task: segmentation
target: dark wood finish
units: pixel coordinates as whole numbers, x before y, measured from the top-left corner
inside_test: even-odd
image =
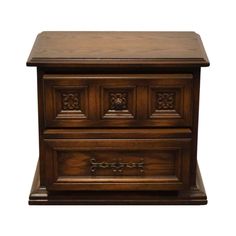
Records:
[[[99,127],[104,126],[109,127],[152,126],[156,127],[161,126],[178,126],[182,127],[191,125],[192,109],[192,96],[193,74],[170,74],[116,75],[112,74],[104,75],[61,75],[47,74],[43,76],[44,91],[45,121],[45,127]],[[142,109],[138,109],[139,101],[142,103]],[[116,100],[120,101],[120,107],[115,104]]]
[[[119,190],[173,190],[187,188],[189,187],[189,176],[190,172],[189,167],[191,139],[159,139],[155,140],[143,139],[131,139],[128,141],[119,139],[115,140],[103,139],[45,139],[47,161],[46,164],[46,186],[48,190],[110,190],[114,189]]]
[[[108,138],[117,139],[142,139],[146,138],[147,139],[176,138],[191,138],[192,134],[191,129],[187,128],[173,128],[157,129],[141,128],[137,129],[127,128],[121,128],[117,129],[111,128],[105,128],[101,129],[46,129],[43,134],[46,139],[51,138],[57,138],[64,139],[62,138],[77,139],[110,139]]]
[[[133,204],[140,205],[153,205],[151,204],[160,205],[203,205],[207,204],[207,200],[206,195],[201,176],[199,168],[197,166],[196,173],[196,185],[192,187],[187,190],[173,191],[124,191],[126,192],[112,190],[114,191],[58,191],[50,192],[46,190],[46,188],[41,185],[40,181],[39,168],[39,164],[37,166],[33,183],[31,190],[29,201],[29,205],[76,205],[94,205],[92,204],[101,205],[129,205]]]
[[[200,76],[200,67],[210,65],[199,36],[192,32],[42,32],[37,38],[34,46],[27,62],[28,66],[37,66],[38,72],[39,139],[40,154],[39,162],[29,200],[29,204],[207,204],[207,199],[197,166],[197,143]]]

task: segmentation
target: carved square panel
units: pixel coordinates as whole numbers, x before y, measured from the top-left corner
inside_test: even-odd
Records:
[[[55,114],[57,119],[63,119],[67,118],[72,119],[80,119],[87,118],[87,102],[88,104],[87,97],[87,87],[77,87],[73,86],[73,88],[69,87],[70,86],[66,87],[62,86],[64,87],[54,87],[55,93],[55,98],[54,103],[56,114]]]
[[[132,119],[135,117],[136,109],[136,88],[134,87],[102,87],[101,90],[101,108],[102,118],[108,119],[125,118]]]
[[[79,92],[77,91],[66,91],[61,93],[62,107],[63,110],[66,111],[79,111],[81,108],[81,103],[80,105],[81,97],[81,96]]]
[[[158,92],[156,92],[156,109],[160,111],[163,110],[167,111],[171,111],[176,109],[176,94],[175,92],[171,92],[165,91],[167,92],[160,91]]]
[[[181,118],[183,113],[183,88],[181,87],[151,87],[149,91],[150,91],[149,104],[149,114],[150,118],[177,118]]]

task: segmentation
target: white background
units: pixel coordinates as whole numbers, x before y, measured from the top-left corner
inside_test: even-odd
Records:
[[[110,235],[193,235],[236,235],[235,217],[236,205],[235,174],[236,170],[235,133],[236,114],[235,69],[236,37],[235,30],[236,14],[233,0],[215,1],[200,0],[196,1],[189,0],[135,1],[128,0],[66,1],[1,0],[0,7],[0,135],[1,139],[0,144],[0,235]],[[36,76],[36,68],[26,68],[25,63],[35,38],[38,33],[45,30],[142,30],[195,31],[201,35],[206,50],[211,63],[211,67],[202,69],[198,156],[203,178],[209,201],[209,205],[203,206],[30,206],[26,205],[38,156],[37,109]]]

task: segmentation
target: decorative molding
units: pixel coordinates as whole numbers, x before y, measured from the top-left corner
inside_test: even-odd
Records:
[[[139,159],[141,160],[138,162],[122,162],[122,160],[117,160],[113,162],[104,162],[106,161],[101,162],[97,162],[95,158],[90,159],[90,161],[91,166],[90,169],[90,171],[93,173],[95,173],[98,168],[109,169],[110,169],[115,173],[122,173],[125,168],[127,168],[131,169],[135,168],[139,169],[139,172],[142,173],[144,172],[144,164],[143,159]]]
[[[175,93],[171,92],[157,92],[156,95],[156,109],[159,110],[174,110],[175,108],[175,102],[176,98]]]
[[[73,93],[74,92],[70,92],[68,93],[63,93],[62,96],[62,106],[63,110],[80,110],[80,101],[79,94],[77,92]]]
[[[112,110],[127,110],[128,108],[128,93],[124,92],[119,92],[115,93],[110,93],[109,96],[110,105],[109,109]]]

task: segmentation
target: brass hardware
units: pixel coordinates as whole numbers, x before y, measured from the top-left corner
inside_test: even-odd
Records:
[[[140,162],[122,162],[121,160],[117,161],[117,160],[113,162],[97,162],[95,158],[90,159],[90,161],[91,165],[90,170],[92,173],[95,173],[98,168],[104,168],[102,169],[110,168],[115,173],[122,173],[125,168],[129,168],[131,169],[135,168],[139,169],[139,172],[142,173],[144,172],[144,164],[143,159],[140,159]]]

